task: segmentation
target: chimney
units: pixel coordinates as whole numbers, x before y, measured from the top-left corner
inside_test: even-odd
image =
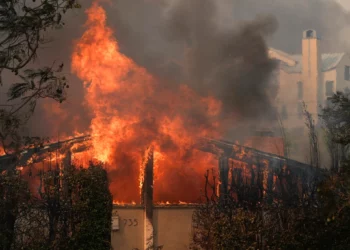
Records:
[[[141,198],[141,202],[144,207],[144,249],[151,249],[154,245],[154,239],[153,216],[153,148],[150,148],[146,154],[144,166],[144,180],[142,185]]]
[[[312,114],[317,124],[318,112],[318,108],[321,103],[320,103],[323,90],[322,86],[321,71],[321,62],[320,41],[317,35],[315,30],[307,30],[303,32],[302,49],[302,78],[303,84],[304,100],[307,105],[308,111]]]

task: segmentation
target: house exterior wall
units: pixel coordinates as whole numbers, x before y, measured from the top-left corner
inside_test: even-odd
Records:
[[[346,88],[350,88],[350,81],[345,80],[345,66],[350,66],[350,58],[348,54],[345,54],[335,68],[328,69],[327,71],[322,71],[322,55],[320,49],[320,42],[317,38],[315,31],[308,30],[303,33],[301,45],[302,55],[297,58],[282,52],[282,57],[278,55],[278,51],[275,53],[270,53],[270,56],[281,61],[283,65],[293,66],[289,59],[300,58],[301,65],[294,71],[289,71],[282,67],[278,68],[279,91],[276,101],[276,105],[279,112],[282,124],[286,132],[286,140],[289,153],[288,157],[303,162],[308,163],[310,154],[308,132],[305,123],[305,118],[299,115],[298,105],[304,102],[307,106],[307,110],[311,113],[316,124],[319,122],[318,115],[321,109],[320,106],[327,106],[326,81],[334,81],[333,92],[342,91]],[[320,132],[319,137],[319,143],[321,163],[326,166],[330,160],[328,150],[324,142],[324,136]],[[303,85],[303,99],[298,98],[298,84],[299,80]]]
[[[338,91],[342,91],[346,88],[350,88],[350,81],[346,80],[345,79],[345,66],[350,66],[350,56],[346,54],[342,59],[337,66],[336,71],[336,76],[337,86],[336,90]]]
[[[157,247],[163,245],[165,250],[188,250],[190,246],[192,239],[192,217],[194,210],[194,208],[190,206],[180,206],[176,207],[156,207],[154,210],[154,224],[156,237],[155,238],[155,243]]]
[[[287,119],[282,119],[284,122],[284,126],[289,129],[298,128],[296,127],[304,126],[304,118],[299,118],[297,107],[299,102],[305,102],[308,108],[316,103],[323,106],[326,105],[327,96],[325,91],[318,92],[317,96],[318,102],[314,99],[306,97],[301,100],[298,99],[298,90],[297,83],[303,79],[301,74],[297,73],[293,73],[291,74],[281,70],[279,79],[280,83],[279,91],[277,99],[276,104],[279,108],[279,112],[281,113],[283,104],[287,106]],[[334,92],[339,91],[343,91],[346,87],[350,88],[350,81],[346,81],[344,78],[344,69],[346,64],[350,66],[350,58],[347,63],[345,59],[341,66],[340,64],[338,67],[328,71],[321,73],[322,85],[322,89],[325,90],[327,81],[334,81]],[[306,94],[304,90],[304,95],[311,95],[312,92],[316,97],[316,88],[313,88],[313,91],[310,91]],[[309,87],[303,83],[304,85],[304,89]],[[313,114],[315,117],[318,114]]]
[[[280,111],[281,119],[285,128],[290,129],[303,125],[303,120],[299,117],[298,112],[298,90],[297,83],[302,80],[302,74],[296,73],[290,74],[280,69],[279,77],[279,81],[280,85],[277,99],[277,103],[279,111]],[[287,112],[287,116],[285,117],[282,116],[282,111],[284,105]]]
[[[307,162],[305,152],[308,152],[306,145],[309,143],[306,139],[305,121],[303,116],[300,113],[300,107],[304,99],[299,100],[298,93],[298,82],[303,82],[303,77],[302,73],[289,73],[283,70],[284,69],[279,69],[279,89],[276,104],[278,108],[280,116],[281,123],[285,132],[285,142],[289,158],[302,162]],[[286,116],[283,115],[283,108],[286,112]],[[303,87],[305,88],[305,84],[303,83]],[[316,99],[316,93],[315,96],[314,103]],[[303,96],[305,93],[303,90]],[[307,105],[310,104],[306,102]]]
[[[302,101],[305,102],[308,107],[308,111],[313,114],[314,118],[316,118],[319,112],[316,112],[316,107],[322,105],[322,106],[326,105],[327,96],[326,93],[326,81],[334,81],[334,93],[337,91],[344,91],[345,88],[350,88],[350,81],[345,79],[345,66],[350,66],[350,56],[345,55],[335,68],[326,71],[315,73],[316,71],[309,73],[310,67],[304,66],[302,73],[291,73],[287,72],[282,69],[279,69],[279,89],[276,101],[276,104],[281,115],[283,105],[287,105],[287,118],[284,119],[284,126],[289,129],[298,128],[296,127],[304,126],[304,119],[299,117],[297,110],[298,102]],[[314,64],[313,61],[317,61],[316,53],[309,53],[308,49],[302,50],[310,56],[310,58],[303,56],[303,62],[306,61],[310,64]],[[302,100],[298,100],[298,88],[297,84],[299,81],[303,82],[303,96]],[[321,87],[317,87],[316,82]],[[308,42],[302,41],[306,43]]]
[[[287,135],[287,144],[289,144],[289,157],[295,160],[308,163],[309,157],[310,156],[308,131],[305,125],[305,117],[298,114],[298,106],[300,102],[305,102],[310,113],[312,113],[314,119],[319,115],[318,114],[310,111],[310,106],[315,106],[315,104],[323,106],[327,105],[327,98],[325,90],[327,81],[334,81],[334,91],[343,91],[345,87],[350,87],[350,82],[344,80],[344,68],[346,63],[350,63],[350,59],[348,62],[344,60],[343,64],[339,64],[337,68],[324,72],[320,72],[320,77],[322,86],[321,90],[311,86],[310,88],[312,91],[302,93],[307,96],[301,100],[298,99],[298,89],[297,82],[302,81],[303,83],[304,90],[308,88],[309,86],[303,82],[303,79],[302,74],[296,73],[288,73],[282,70],[280,73],[280,86],[277,104],[280,115],[284,104],[287,108],[287,118],[281,120]],[[320,144],[319,146],[321,162],[325,167],[330,163],[330,158],[327,147],[324,142],[323,134],[319,134]],[[309,95],[314,95],[313,100]]]
[[[337,72],[335,68],[334,70],[320,73],[319,79],[321,79],[322,88],[318,88],[313,84],[304,83],[308,78],[299,73],[288,73],[282,70],[280,73],[280,86],[277,104],[283,126],[286,132],[286,141],[289,153],[288,157],[298,161],[308,163],[310,157],[308,132],[305,123],[305,117],[301,115],[298,106],[305,102],[307,109],[313,116],[313,117],[317,123],[318,113],[316,110],[320,105],[324,106],[326,103],[325,87],[326,81],[335,81],[335,89],[337,85],[336,81],[337,77]],[[322,161],[326,166],[329,161],[329,157],[327,154],[327,150],[323,142],[323,138],[320,138],[321,163]],[[298,83],[300,80],[303,84],[303,98],[299,100],[298,93]],[[284,104],[287,108],[287,116],[284,120],[281,112]],[[310,82],[315,83],[316,79]]]
[[[119,230],[115,231],[112,231],[111,235],[111,239],[112,245],[113,250],[143,250],[144,246],[144,241],[143,237],[144,233],[144,211],[143,207],[139,206],[140,207],[134,206],[118,206],[113,209],[113,214],[117,214],[119,217]]]
[[[155,246],[162,246],[163,244],[165,250],[188,250],[192,239],[192,215],[196,207],[184,204],[185,205],[163,206],[154,206],[153,211],[153,218],[154,234],[153,238]],[[119,217],[119,223],[120,229],[116,231],[112,231],[111,236],[112,246],[113,250],[144,250],[144,219],[145,213],[142,206],[115,206],[112,214],[117,214]]]

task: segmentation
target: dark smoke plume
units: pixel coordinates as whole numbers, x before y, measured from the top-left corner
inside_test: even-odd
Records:
[[[268,57],[268,50],[264,37],[271,34],[276,30],[277,22],[273,17],[257,18],[252,21],[241,24],[239,28],[225,30],[221,30],[216,21],[217,15],[215,2],[210,0],[193,0],[189,1],[181,0],[169,12],[169,17],[166,31],[170,40],[184,42],[188,48],[187,63],[184,69],[189,74],[186,82],[198,92],[204,95],[212,94],[223,102],[223,113],[234,113],[247,118],[257,117],[261,114],[265,114],[271,110],[271,98],[270,93],[276,93],[275,88],[270,80],[270,76],[275,66],[275,62]]]
[[[276,31],[277,23],[273,17],[260,18],[241,24],[241,27],[233,27],[225,30],[219,29],[217,7],[215,1],[209,0],[203,0],[177,1],[169,7],[169,4],[158,5],[135,0],[133,4],[122,1],[117,1],[117,16],[121,13],[116,23],[116,35],[124,51],[149,71],[157,76],[167,79],[164,84],[185,82],[198,93],[204,96],[213,95],[223,103],[224,114],[233,113],[244,118],[254,118],[271,111],[271,101],[276,93],[276,88],[269,80],[275,65],[273,61],[268,58],[265,37]],[[154,19],[158,19],[158,25],[150,30],[133,35],[131,26],[135,27],[133,18],[126,24],[126,20],[122,23],[123,7],[127,9],[130,5],[139,6],[143,5],[145,7],[139,17],[146,15],[150,18],[149,23],[156,23]],[[158,46],[158,52],[152,49],[152,45],[145,40],[151,39]],[[154,51],[154,56],[150,55]]]

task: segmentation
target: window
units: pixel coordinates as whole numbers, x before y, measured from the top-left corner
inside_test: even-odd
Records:
[[[312,30],[308,30],[306,33],[306,37],[309,38],[315,37],[314,36],[314,31]]]
[[[334,92],[334,81],[326,81],[326,95],[327,97],[332,96],[333,96]]]
[[[302,102],[298,102],[297,110],[298,116],[300,119],[303,117],[303,103]]]
[[[283,105],[281,111],[281,118],[282,120],[286,120],[288,117],[287,109],[286,105]]]
[[[350,81],[350,66],[345,66],[344,77],[345,80]]]
[[[298,99],[301,100],[303,99],[303,84],[300,80],[297,84],[298,92]]]

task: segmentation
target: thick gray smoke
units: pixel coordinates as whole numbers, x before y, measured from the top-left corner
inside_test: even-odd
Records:
[[[213,95],[223,103],[223,110],[225,114],[234,114],[243,118],[253,118],[264,115],[272,110],[271,99],[276,93],[276,88],[269,79],[274,67],[274,62],[268,58],[265,36],[272,34],[276,30],[277,22],[273,17],[258,18],[226,29],[221,29],[218,21],[220,17],[216,2],[211,0],[183,0],[156,5],[139,1],[139,6],[146,5],[142,13],[148,13],[152,23],[159,23],[153,30],[144,29],[144,34],[137,33],[137,35],[146,37],[142,39],[135,37],[127,39],[130,34],[130,25],[136,20],[130,20],[128,30],[123,26],[124,22],[116,23],[116,34],[125,52],[155,75],[167,78],[164,84],[168,84],[170,79],[174,82],[180,83],[184,82],[192,87],[195,91],[203,96]],[[129,4],[119,0],[116,4],[118,14],[122,13],[127,9]],[[153,44],[146,44],[144,39],[153,41]],[[158,47],[158,51],[152,50],[152,45]],[[144,15],[138,15],[141,19]],[[125,10],[120,7],[124,5]]]
[[[203,95],[212,94],[223,102],[223,112],[228,113],[234,113],[249,118],[258,116],[271,111],[271,97],[268,92],[276,92],[270,77],[275,65],[273,61],[268,57],[268,50],[264,38],[275,31],[277,26],[276,20],[272,17],[256,19],[242,24],[239,28],[222,30],[217,23],[219,16],[214,1],[208,0],[203,1],[199,0],[187,1],[183,0],[178,2],[169,12],[169,18],[166,32],[172,41],[184,42],[190,50],[187,56],[187,64],[188,82],[195,90]]]
[[[349,41],[345,40],[346,31],[350,23],[349,14],[334,0],[239,0],[222,0],[214,1],[217,6],[217,15],[214,17],[219,29],[228,29],[237,28],[241,22],[254,20],[258,16],[266,16],[271,15],[277,18],[278,29],[273,36],[267,38],[268,45],[290,53],[300,53],[302,31],[309,28],[316,29],[323,42],[325,52],[334,52],[342,50],[347,50]],[[109,24],[115,28],[118,39],[126,54],[132,57],[136,62],[149,68],[160,68],[166,64],[171,65],[183,55],[183,44],[176,45],[164,41],[164,25],[166,17],[179,4],[179,0],[114,0],[112,7],[108,9],[109,17]],[[187,13],[191,13],[195,16],[201,15],[204,2],[197,8],[185,10]],[[172,58],[169,62],[170,54]]]

